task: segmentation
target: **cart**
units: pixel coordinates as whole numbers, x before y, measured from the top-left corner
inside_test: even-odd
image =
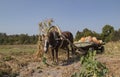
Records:
[[[100,44],[97,44],[93,42],[76,42],[75,44],[74,42],[74,47],[77,53],[78,52],[82,52],[82,54],[85,54],[89,51],[95,51],[95,49],[97,53],[103,53],[104,51],[104,47],[105,43],[104,42]]]

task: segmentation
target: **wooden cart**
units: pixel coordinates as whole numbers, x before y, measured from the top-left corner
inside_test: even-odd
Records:
[[[98,44],[91,42],[77,42],[75,43],[74,44],[75,50],[78,52],[83,52],[81,53],[85,54],[89,51],[94,51],[95,49],[97,53],[103,53],[104,51],[104,47],[105,43],[104,42],[100,44]]]

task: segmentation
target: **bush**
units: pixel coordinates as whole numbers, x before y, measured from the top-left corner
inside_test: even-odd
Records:
[[[81,58],[80,62],[81,62],[82,67],[79,73],[76,73],[70,77],[105,77],[108,71],[107,67],[103,64],[95,59],[96,51],[93,52],[89,51],[89,52],[86,56],[82,57]]]

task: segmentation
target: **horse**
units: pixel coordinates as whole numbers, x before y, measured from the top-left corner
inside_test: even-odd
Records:
[[[47,36],[44,43],[45,43],[44,46],[44,52],[47,53],[49,47],[51,52],[52,52],[52,56],[53,62],[59,63],[58,62],[58,52],[59,48],[66,49],[67,51],[67,60],[69,60],[69,51],[70,51],[69,47],[69,43],[72,43],[73,45],[73,34],[70,32],[69,31],[61,32],[61,36],[59,33],[60,32],[54,31],[50,31],[47,35]],[[72,53],[73,54],[74,54],[74,50],[72,45],[70,45]],[[54,58],[54,54],[56,57],[56,61],[54,61],[55,59]],[[55,53],[56,51],[56,55]]]

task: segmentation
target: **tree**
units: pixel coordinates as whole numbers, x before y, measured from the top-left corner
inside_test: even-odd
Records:
[[[19,40],[20,44],[29,44],[30,43],[30,39],[28,35],[29,34],[22,34],[19,36]]]
[[[6,44],[6,41],[7,37],[6,33],[0,33],[0,45],[5,44]]]
[[[0,45],[11,45],[24,44],[36,44],[38,40],[38,35],[34,35],[30,36],[27,34],[13,35],[8,35],[5,33],[0,33]]]
[[[83,32],[85,37],[88,36],[92,36],[93,35],[92,31],[86,28],[83,30]]]
[[[106,42],[112,41],[114,33],[114,27],[110,25],[105,25],[102,29],[102,35],[101,33],[102,39],[103,40]]]
[[[82,31],[84,32],[77,31],[76,35],[75,36],[75,41],[81,40],[79,39],[82,37],[93,36],[97,38],[97,39],[101,39],[101,38],[100,34],[99,34],[94,31],[89,30],[89,29],[86,28]]]
[[[81,40],[80,39],[82,36],[83,38],[83,32],[77,31],[76,35],[75,36],[75,41]]]
[[[114,33],[114,38],[112,38],[112,41],[119,41],[120,39],[120,28],[117,32],[117,29]]]

